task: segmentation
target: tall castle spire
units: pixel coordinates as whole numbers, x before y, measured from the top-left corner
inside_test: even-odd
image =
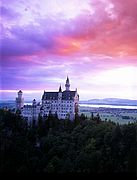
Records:
[[[70,85],[68,76],[67,75],[66,85],[65,83],[66,91],[69,91]]]
[[[62,92],[61,84],[60,83],[59,92]]]

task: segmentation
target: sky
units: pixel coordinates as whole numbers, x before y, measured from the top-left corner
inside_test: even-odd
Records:
[[[68,74],[71,86],[70,87],[71,91],[77,89],[81,100],[85,100],[97,98],[120,98],[137,99],[137,0],[123,0],[49,0],[1,0],[0,23],[0,29],[1,33],[0,40],[0,100],[15,99],[17,92],[21,89],[26,100],[35,98],[40,99],[44,91],[57,91],[61,83],[63,91],[65,88],[65,81]]]

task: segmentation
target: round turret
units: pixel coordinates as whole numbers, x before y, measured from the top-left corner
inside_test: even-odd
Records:
[[[19,110],[24,106],[24,98],[21,96],[23,96],[23,92],[21,91],[22,90],[18,91],[18,97],[16,99],[16,109],[20,109]]]

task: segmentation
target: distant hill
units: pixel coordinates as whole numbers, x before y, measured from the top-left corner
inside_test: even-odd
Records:
[[[124,99],[114,98],[106,98],[102,99],[92,99],[85,101],[80,101],[80,103],[89,104],[102,104],[107,105],[105,104],[110,105],[137,105],[137,100]]]
[[[103,99],[92,99],[85,101],[87,100],[83,101],[80,101],[80,104],[92,104],[107,105],[122,105],[133,106],[137,106],[137,100],[124,99],[114,98],[105,98]],[[10,108],[14,108],[15,106],[15,101],[9,100],[5,101],[1,101],[0,104],[0,108],[5,107],[6,107],[6,106]],[[31,101],[27,101],[24,103],[31,103]]]
[[[15,108],[15,101],[11,100],[4,100],[6,101],[2,100],[4,101],[0,101],[0,108],[5,108],[3,107],[11,108]],[[32,101],[27,101],[24,103],[30,103]]]
[[[14,108],[15,106],[15,101],[9,100],[5,101],[1,101],[0,104],[0,108],[6,107],[9,108]]]

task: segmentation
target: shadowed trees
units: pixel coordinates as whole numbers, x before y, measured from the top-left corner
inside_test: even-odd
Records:
[[[137,143],[136,139],[137,123],[122,125],[116,124],[110,121],[101,121],[99,114],[96,116],[92,115],[89,120],[85,115],[76,116],[74,121],[70,121],[69,119],[59,120],[56,116],[51,114],[47,117],[43,117],[39,116],[38,121],[35,125],[28,125],[27,123],[18,113],[14,114],[7,110],[0,110],[0,123],[1,145],[1,152],[0,156],[1,160],[0,168],[0,172],[34,172],[57,173],[97,173],[120,172],[127,173],[125,172],[136,173],[136,161]]]

